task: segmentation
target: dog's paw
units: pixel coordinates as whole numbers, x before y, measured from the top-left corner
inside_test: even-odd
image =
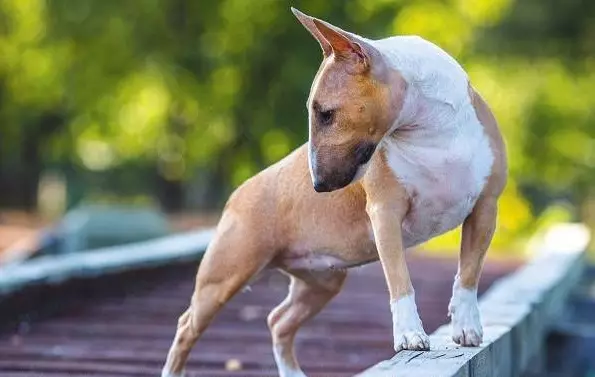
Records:
[[[403,350],[429,350],[430,344],[428,335],[424,331],[423,326],[418,314],[413,293],[412,294],[391,302],[391,309],[393,316],[393,326],[394,348],[396,352]]]
[[[280,377],[307,377],[305,373],[300,369],[295,369],[282,364],[280,365],[278,364],[277,366],[279,374]]]
[[[164,368],[162,371],[161,376],[162,377],[184,377],[185,375],[184,371],[183,371],[180,373],[174,373],[169,371]]]
[[[452,322],[452,338],[454,342],[462,346],[471,347],[475,347],[480,345],[483,337],[483,333],[480,319],[480,315],[475,291],[459,287],[455,289],[453,296],[449,305],[449,312]]]
[[[303,371],[299,370],[290,370],[292,371],[288,371],[282,374],[280,372],[280,377],[307,377],[305,373]]]
[[[483,336],[481,326],[475,328],[471,327],[457,327],[453,325],[452,338],[454,342],[462,346],[467,347],[478,347],[482,342],[482,338]]]
[[[429,350],[430,346],[429,336],[427,335],[422,328],[421,330],[414,331],[396,332],[394,335],[394,348],[395,352],[399,352],[403,350]]]
[[[307,377],[306,375],[299,367],[296,360],[292,360],[294,365],[290,365],[286,359],[282,355],[285,353],[282,345],[277,344],[273,346],[273,353],[279,374],[279,377]]]

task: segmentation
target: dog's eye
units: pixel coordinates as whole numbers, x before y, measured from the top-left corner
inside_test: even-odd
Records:
[[[324,126],[328,126],[332,124],[334,120],[335,110],[328,110],[324,111],[319,111],[318,114],[318,119],[320,124]]]

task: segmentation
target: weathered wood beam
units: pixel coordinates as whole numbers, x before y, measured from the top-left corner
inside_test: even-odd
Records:
[[[540,368],[545,336],[552,321],[561,315],[567,298],[570,292],[580,279],[584,264],[583,251],[567,251],[558,253],[554,252],[539,255],[514,273],[497,281],[480,300],[480,308],[484,330],[484,341],[480,348],[468,348],[460,347],[453,343],[450,336],[450,325],[442,326],[430,336],[431,350],[426,352],[416,351],[402,351],[389,360],[384,361],[357,375],[357,377],[517,377]]]
[[[16,291],[26,286],[37,284],[59,283],[72,278],[90,277],[102,274],[121,272],[140,268],[151,267],[195,259],[198,260],[207,247],[214,230],[204,230],[163,237],[153,240],[69,254],[46,256],[30,260],[25,263],[8,265],[0,269],[0,296]]]

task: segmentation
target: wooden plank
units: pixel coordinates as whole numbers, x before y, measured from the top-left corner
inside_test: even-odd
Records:
[[[165,265],[177,261],[181,262],[199,258],[206,249],[214,231],[213,229],[173,235],[148,241],[98,249],[79,253],[41,257],[21,264],[9,265],[0,268],[0,296],[8,294],[30,285],[36,284],[59,283],[72,278],[93,277],[102,274],[120,272],[141,268]]]
[[[0,334],[0,376],[22,377],[47,376],[59,377],[158,375],[173,336],[178,316],[186,308],[194,283],[196,263],[192,261],[184,264],[130,273],[124,278],[115,275],[86,280],[85,284],[94,281],[94,285],[79,290],[49,291],[45,297],[52,297],[61,308],[50,316],[36,317],[21,316],[20,325]],[[380,360],[391,356],[390,313],[386,304],[386,288],[380,264],[374,263],[352,271],[341,294],[336,297],[325,310],[310,321],[301,329],[296,340],[296,352],[308,377],[336,377],[353,375]],[[212,323],[194,350],[188,365],[188,376],[203,376],[254,377],[277,376],[266,319],[268,312],[284,298],[287,292],[287,277],[269,270],[251,284],[253,290],[240,293],[231,300]],[[425,324],[431,331],[444,322],[451,282],[457,261],[411,255],[410,268],[412,279],[423,299],[417,304]],[[486,266],[482,286],[487,287],[500,276],[513,269],[512,264],[505,268],[498,264],[490,263]],[[225,364],[230,359],[238,360],[242,365],[242,371],[225,371]],[[139,366],[139,374],[109,369],[109,365],[130,367]],[[32,308],[36,311],[49,301],[44,299]],[[75,301],[76,305],[62,304],[67,299]],[[88,366],[83,371],[79,367],[79,362]],[[430,283],[426,278],[429,270],[432,274]],[[54,365],[46,362],[70,362]],[[71,284],[79,287],[79,280]],[[20,362],[13,369],[12,362]],[[241,312],[246,308],[252,308],[246,313]],[[147,367],[153,368],[155,372],[147,371]]]
[[[402,351],[389,360],[384,361],[360,373],[355,377],[404,377],[413,376],[436,377],[517,377],[528,371],[534,372],[535,360],[539,360],[543,348],[544,338],[553,320],[561,315],[566,300],[571,290],[578,282],[581,276],[584,264],[584,251],[551,252],[540,254],[517,271],[497,281],[480,300],[480,308],[484,330],[484,342],[480,347],[472,348],[459,347],[451,340],[450,325],[441,326],[430,336],[431,350],[426,352]]]

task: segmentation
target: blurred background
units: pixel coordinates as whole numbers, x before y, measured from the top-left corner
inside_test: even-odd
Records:
[[[595,219],[595,2],[587,0],[361,0],[339,1],[223,0],[219,1],[171,0],[0,0],[0,249],[52,249],[66,232],[75,232],[84,224],[94,229],[109,228],[94,244],[88,240],[79,248],[127,242],[216,223],[220,208],[234,188],[266,166],[277,161],[307,140],[307,112],[304,104],[321,58],[320,48],[289,11],[290,5],[358,34],[376,39],[396,34],[417,34],[434,42],[461,61],[475,85],[495,111],[508,146],[511,179],[500,203],[499,227],[492,247],[494,255],[521,254],[550,225],[561,222],[581,222],[593,228]],[[454,231],[424,246],[429,250],[443,252],[458,248],[459,231]]]

